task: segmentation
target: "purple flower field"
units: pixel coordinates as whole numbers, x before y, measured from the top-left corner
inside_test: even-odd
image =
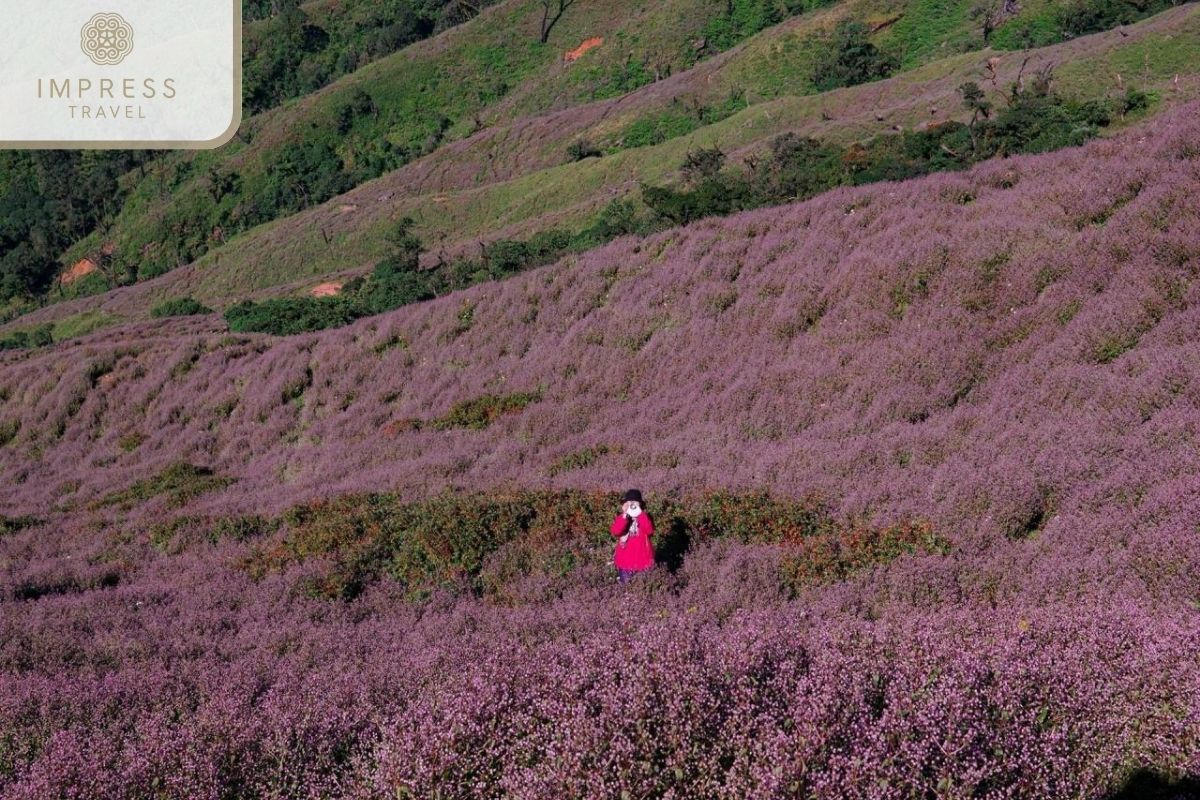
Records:
[[[985,164],[969,172],[832,192],[808,202],[718,219],[641,240],[625,239],[544,269],[322,333],[280,339],[228,334],[216,317],[166,320],[114,329],[50,348],[0,356],[0,798],[1107,798],[1141,770],[1167,782],[1200,777],[1200,121],[1194,104],[1087,147]],[[452,489],[477,492],[573,488],[617,491],[636,485],[648,496],[716,489],[829,498],[834,513],[880,524],[923,519],[949,544],[947,553],[913,555],[793,597],[781,588],[778,547],[718,540],[695,547],[679,568],[618,588],[603,561],[584,562],[552,593],[531,586],[508,605],[445,591],[417,604],[385,577],[348,602],[313,598],[295,590],[303,562],[255,580],[236,566],[255,542],[229,537],[164,551],[147,531],[176,517],[278,516],[297,504],[375,490],[421,499]],[[472,400],[523,397],[480,425],[445,423]],[[184,488],[161,483],[164,470],[182,463],[203,467]]]

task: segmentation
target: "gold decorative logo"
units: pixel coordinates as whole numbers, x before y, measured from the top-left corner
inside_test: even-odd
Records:
[[[96,13],[81,29],[81,49],[97,65],[117,65],[130,54],[133,48],[133,29],[119,13]]]

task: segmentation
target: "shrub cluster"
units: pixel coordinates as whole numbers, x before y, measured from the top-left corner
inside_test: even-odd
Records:
[[[258,301],[244,301],[226,310],[225,317],[232,331],[269,333],[275,335],[288,335],[346,325],[358,318],[354,308],[346,300],[334,298],[287,297]]]
[[[588,139],[579,139],[568,146],[567,151],[568,160],[574,162],[580,161],[601,156],[602,152]]]
[[[157,318],[177,316],[201,315],[213,313],[211,309],[205,306],[190,296],[170,299],[152,307],[151,316]]]
[[[815,54],[811,76],[813,87],[820,92],[855,85],[885,78],[899,68],[899,60],[892,55],[881,52],[868,38],[869,30],[864,23],[851,19],[844,19],[830,32],[815,37],[813,41]]]
[[[318,596],[347,598],[356,594],[383,575],[397,581],[411,597],[424,597],[437,588],[501,597],[507,581],[534,573],[562,577],[578,564],[604,562],[612,543],[607,531],[619,498],[609,493],[570,490],[448,495],[412,502],[390,494],[354,496],[296,506],[284,515],[281,536],[252,548],[241,564],[256,579],[294,563],[321,557],[323,566],[318,575],[308,575],[306,589]],[[836,520],[818,499],[788,500],[760,492],[740,493],[722,491],[686,496],[666,496],[652,505],[658,561],[669,570],[679,568],[688,549],[713,539],[782,547],[781,587],[792,595],[814,585],[845,578],[872,565],[886,563],[908,552],[943,552],[948,545],[923,521],[876,527],[859,520]]]
[[[718,150],[693,151],[682,166],[683,187],[643,186],[643,200],[657,216],[674,224],[685,224],[700,218],[805,199],[840,185],[859,185],[883,181],[898,181],[935,172],[963,169],[986,159],[1025,153],[1039,153],[1084,143],[1116,116],[1143,109],[1148,101],[1145,94],[1131,89],[1119,100],[1077,102],[1052,92],[1049,75],[1042,75],[1023,91],[1014,88],[998,110],[975,83],[966,83],[960,89],[965,105],[974,112],[971,123],[947,122],[927,129],[875,136],[864,142],[843,146],[789,133],[775,138],[767,155],[748,159],[746,171],[724,169],[724,155]]]
[[[978,7],[977,15],[983,19],[983,39],[1003,49],[1021,49],[1044,46],[1134,23],[1164,11],[1179,4],[1178,0],[1071,0],[1062,4],[1053,4],[1033,13],[1016,15],[1008,10],[1009,6],[996,0],[987,0]]]
[[[48,345],[53,343],[53,324],[44,324],[31,329],[14,331],[0,338],[0,350],[17,349],[29,349]]]
[[[1123,25],[1130,24],[1166,10],[1178,4],[1175,0],[1074,0],[1065,5],[1058,13],[1064,39],[1107,30]]]
[[[361,318],[432,298],[482,282],[501,279],[529,269],[551,263],[567,253],[585,250],[619,236],[641,230],[645,223],[638,219],[632,202],[616,200],[610,203],[591,225],[575,233],[554,229],[538,233],[526,240],[502,239],[486,244],[480,257],[456,259],[435,268],[423,269],[418,263],[424,247],[412,232],[413,221],[409,218],[402,219],[391,238],[392,252],[377,264],[371,274],[348,282],[339,295],[332,297],[288,297],[238,303],[227,310],[225,316],[232,331],[287,335],[342,326]]]

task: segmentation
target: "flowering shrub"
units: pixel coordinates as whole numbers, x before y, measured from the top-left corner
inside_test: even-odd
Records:
[[[0,626],[0,790],[13,798],[86,795],[110,799],[169,791],[188,796],[482,797],[663,796],[698,798],[962,795],[1039,797],[1100,796],[1141,763],[1175,776],[1197,768],[1197,671],[1191,654],[1200,643],[1195,618],[1102,599],[1066,604],[955,607],[945,596],[925,608],[859,586],[857,598],[871,605],[871,619],[831,598],[800,604],[766,598],[754,581],[748,545],[735,544],[722,555],[681,569],[673,587],[649,582],[622,588],[580,580],[533,606],[505,607],[464,598],[408,606],[379,584],[348,605],[333,605],[292,593],[280,582],[239,579],[208,552],[148,558],[135,582],[7,604]]]

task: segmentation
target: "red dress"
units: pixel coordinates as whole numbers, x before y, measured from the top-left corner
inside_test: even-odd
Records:
[[[654,554],[650,539],[654,531],[654,526],[648,514],[644,512],[632,520],[622,513],[616,517],[610,529],[611,534],[615,537],[620,537],[628,531],[630,535],[624,543],[618,541],[614,555],[614,563],[618,570],[643,571],[654,567]]]

